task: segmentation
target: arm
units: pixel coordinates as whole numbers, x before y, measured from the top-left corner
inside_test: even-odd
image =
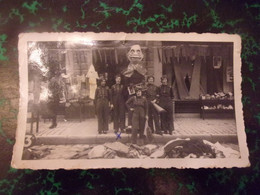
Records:
[[[95,108],[96,107],[96,103],[98,94],[98,88],[96,88],[95,92],[94,103]]]
[[[155,103],[159,104],[157,103],[159,103],[160,93],[160,87],[157,87],[156,94],[156,99]]]
[[[131,97],[126,101],[126,106],[129,111],[132,107],[133,102],[135,98],[135,96]]]
[[[107,88],[108,92],[108,97],[109,105],[112,106],[112,101],[111,88],[110,90],[108,86]]]
[[[170,87],[170,94],[172,101],[174,98],[173,89],[174,88]]]
[[[148,112],[148,103],[146,98],[144,98],[144,107],[145,115],[147,118]]]
[[[159,93],[160,95],[159,87],[156,86],[156,97],[155,102],[159,102],[159,95],[160,97]]]
[[[110,95],[109,96],[111,105],[113,106],[113,102],[114,90],[114,86],[112,86],[110,90]]]

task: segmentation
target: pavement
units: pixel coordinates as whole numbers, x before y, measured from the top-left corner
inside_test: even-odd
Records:
[[[115,134],[113,128],[113,123],[109,123],[109,130],[107,134],[98,134],[97,127],[97,119],[94,118],[90,119],[85,119],[84,121],[74,120],[70,120],[66,121],[61,117],[59,117],[58,123],[57,127],[53,129],[49,129],[50,124],[51,126],[51,121],[46,121],[40,120],[38,133],[35,132],[33,133],[36,137],[36,144],[102,144],[106,142],[119,141],[123,142],[123,143],[131,141],[131,134],[122,133],[120,134]],[[154,143],[165,143],[173,139],[180,138],[205,139],[212,142],[233,143],[237,143],[237,136],[235,119],[206,119],[204,120],[199,117],[199,115],[193,114],[180,114],[176,116],[174,122],[175,130],[172,135],[164,134],[163,136],[154,134]],[[31,131],[30,130],[30,124],[27,124],[27,132]]]

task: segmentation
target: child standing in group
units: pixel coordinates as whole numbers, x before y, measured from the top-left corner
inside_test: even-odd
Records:
[[[137,140],[137,135],[139,131],[139,138],[144,138],[144,133],[145,123],[148,117],[147,118],[148,110],[147,112],[148,106],[147,101],[145,97],[142,96],[142,90],[141,88],[137,88],[136,91],[136,96],[131,97],[127,100],[126,105],[129,110],[133,111],[132,122],[132,137],[131,137],[133,145],[134,144],[136,144]]]

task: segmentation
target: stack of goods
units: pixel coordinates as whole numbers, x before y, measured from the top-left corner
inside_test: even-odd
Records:
[[[234,109],[233,105],[229,104],[230,102],[227,100],[234,100],[234,98],[233,93],[229,92],[228,93],[218,92],[219,93],[215,93],[212,95],[208,94],[204,95],[201,95],[201,100],[209,101],[211,100],[215,102],[215,104],[209,105],[204,105],[203,104],[202,109],[207,110],[214,110],[218,109],[227,110],[232,110]]]

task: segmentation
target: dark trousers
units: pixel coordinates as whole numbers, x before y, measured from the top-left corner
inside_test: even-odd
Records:
[[[156,110],[152,104],[152,103],[149,102],[148,105],[148,124],[154,134],[154,128],[153,121],[155,125],[155,128],[156,132],[160,132],[159,116],[158,112]]]
[[[144,108],[140,107],[136,107],[134,111],[133,110],[132,125],[132,135],[131,140],[132,138],[132,143],[136,143],[137,139],[137,135],[139,131],[139,136],[142,137],[143,137],[144,133],[145,124],[146,120],[145,117],[145,113]]]
[[[118,131],[120,127],[121,130],[125,128],[125,107],[124,102],[114,102],[113,118],[114,122],[114,130]]]
[[[52,120],[52,125],[57,125],[57,117],[59,106],[59,99],[55,99],[51,100],[48,104],[48,105],[50,116],[50,117]]]
[[[128,126],[132,126],[132,125],[133,111],[129,110],[128,113]]]
[[[167,132],[169,129],[169,132],[172,132],[174,130],[173,117],[173,104],[171,100],[167,100],[169,101],[164,101],[160,102],[160,106],[166,110],[166,112],[162,112],[161,115],[161,130]]]
[[[98,119],[98,132],[107,131],[108,129],[109,112],[109,108],[108,101],[107,99],[98,99],[96,105],[96,111]]]

